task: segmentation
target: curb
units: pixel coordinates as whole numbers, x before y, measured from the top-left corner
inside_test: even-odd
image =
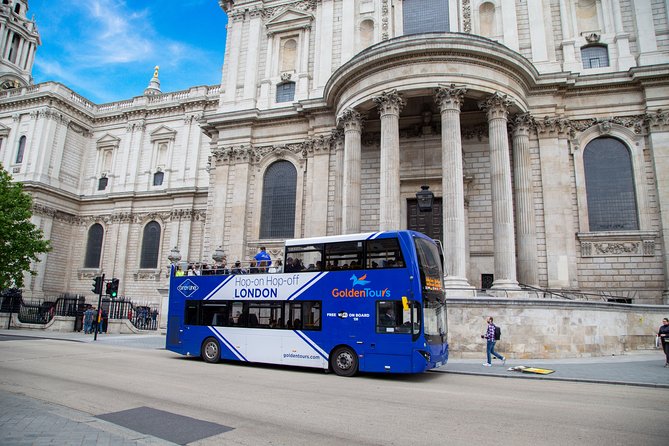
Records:
[[[455,374],[459,375],[482,376],[513,379],[542,380],[547,380],[569,382],[602,384],[617,385],[623,385],[639,387],[660,388],[669,389],[669,384],[650,383],[634,382],[618,381],[577,378],[549,377],[550,376],[532,376],[524,374],[514,375],[506,375],[491,373],[460,371],[455,371],[445,370],[441,371],[437,370],[430,370],[427,372],[434,373]]]

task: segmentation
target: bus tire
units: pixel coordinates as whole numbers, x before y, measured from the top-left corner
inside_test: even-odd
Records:
[[[358,370],[358,358],[355,352],[350,347],[337,347],[330,357],[331,359],[331,368],[338,376],[350,377],[355,375]]]
[[[203,342],[201,350],[201,356],[204,361],[208,363],[215,363],[219,362],[221,353],[220,346],[217,340],[213,337],[209,337]]]

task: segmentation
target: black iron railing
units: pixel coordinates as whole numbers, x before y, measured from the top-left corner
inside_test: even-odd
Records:
[[[74,331],[82,330],[84,313],[88,307],[92,308],[93,304],[87,304],[84,296],[79,295],[63,294],[56,298],[34,299],[24,299],[20,290],[13,289],[0,291],[0,313],[18,314],[18,318],[21,323],[32,324],[46,324],[56,316],[74,317]],[[127,319],[137,328],[141,330],[157,330],[158,326],[157,322],[159,313],[156,307],[136,304],[126,298],[116,299],[102,298],[101,303],[103,323],[100,327],[106,327],[109,319]]]

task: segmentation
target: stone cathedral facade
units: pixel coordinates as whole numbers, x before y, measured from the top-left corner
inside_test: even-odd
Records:
[[[35,25],[26,18],[27,0],[2,1],[2,74],[13,82],[0,96],[0,161],[34,198],[34,219],[55,247],[37,266],[39,274],[27,282],[26,295],[49,296],[63,291],[89,293],[91,278],[101,273],[120,279],[122,296],[164,306],[170,253],[185,260],[210,263],[217,249],[232,259],[248,260],[263,245],[275,259],[282,257],[282,241],[288,238],[407,228],[423,231],[444,242],[449,296],[471,296],[474,289],[521,293],[529,287],[586,293],[638,303],[669,304],[669,0],[219,0],[229,19],[221,84],[162,93],[157,69],[144,94],[118,102],[97,105],[57,82],[33,85],[27,73],[39,41]],[[431,212],[419,212],[415,193],[427,185],[435,197]]]

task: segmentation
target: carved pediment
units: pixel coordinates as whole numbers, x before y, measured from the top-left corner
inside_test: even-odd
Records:
[[[120,138],[114,136],[108,133],[102,137],[97,140],[96,144],[99,149],[106,148],[118,148],[120,142]]]
[[[274,33],[294,30],[310,26],[315,17],[311,14],[294,8],[287,8],[277,14],[266,23],[267,31],[271,33]]]
[[[162,125],[158,128],[150,133],[151,143],[159,140],[173,140],[178,132],[166,126]]]

